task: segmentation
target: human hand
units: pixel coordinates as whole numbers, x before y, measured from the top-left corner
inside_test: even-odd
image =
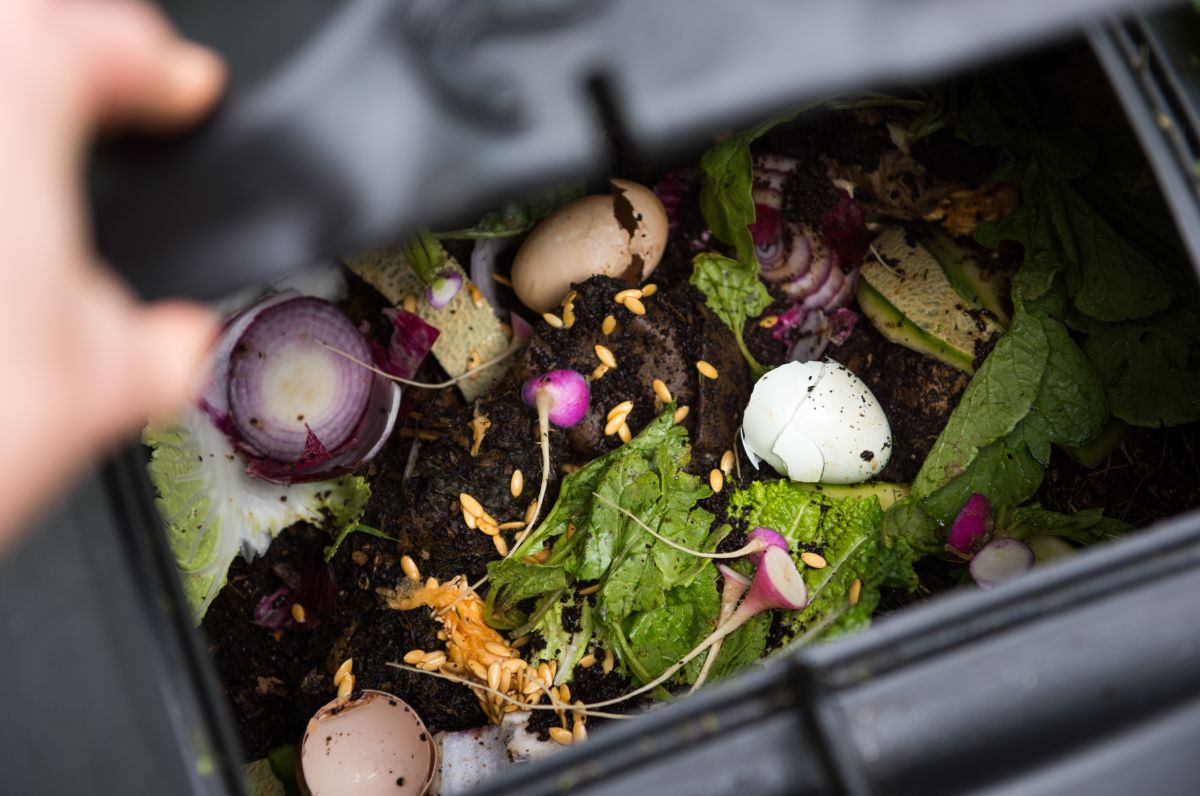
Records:
[[[205,354],[216,332],[216,320],[204,307],[180,301],[141,305],[101,262],[92,247],[83,197],[83,164],[89,141],[98,131],[126,127],[165,132],[195,123],[214,103],[224,86],[224,67],[212,52],[179,39],[159,13],[139,0],[1,0],[0,5],[0,245],[0,264],[6,277],[0,296],[0,359],[6,374],[0,381],[0,550],[31,517],[34,511],[68,486],[68,478],[90,466],[104,450],[154,414],[181,405],[204,377]]]

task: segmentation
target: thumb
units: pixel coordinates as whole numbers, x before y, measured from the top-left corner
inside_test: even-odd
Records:
[[[130,382],[137,386],[138,394],[130,397],[131,424],[144,422],[147,416],[181,409],[203,389],[209,379],[208,355],[218,330],[218,321],[213,313],[200,305],[179,301],[171,301],[140,307],[132,324],[136,355],[132,365],[135,369]]]

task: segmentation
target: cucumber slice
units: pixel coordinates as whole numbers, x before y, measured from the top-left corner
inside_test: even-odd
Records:
[[[932,255],[944,272],[951,284],[962,297],[993,314],[1001,326],[1007,328],[1012,322],[1005,308],[1005,297],[1008,291],[1007,280],[1003,278],[993,269],[988,269],[980,256],[942,232],[934,232],[931,236],[921,239],[920,244]]]
[[[935,258],[921,246],[908,244],[903,228],[889,226],[876,238],[872,248],[879,257],[869,256],[862,266],[858,290],[858,302],[863,312],[887,339],[967,372],[973,372],[977,347],[1004,333],[990,313],[971,304],[957,292]]]

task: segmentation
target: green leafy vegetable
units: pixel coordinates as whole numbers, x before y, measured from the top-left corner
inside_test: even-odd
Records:
[[[821,103],[814,103],[768,119],[752,128],[734,133],[719,144],[705,152],[700,161],[702,173],[700,206],[703,217],[709,228],[718,240],[733,247],[742,266],[757,276],[760,267],[754,242],[748,226],[755,221],[756,213],[752,196],[753,178],[753,165],[750,150],[751,143],[778,125],[791,121],[801,113]]]
[[[274,484],[247,476],[241,457],[233,450],[226,436],[195,408],[181,417],[156,420],[143,431],[143,442],[152,449],[149,474],[158,494],[156,504],[167,526],[168,541],[180,571],[185,594],[198,624],[225,582],[228,568],[238,554],[262,554],[276,535],[289,526],[302,521],[323,527],[336,536],[357,522],[371,493],[364,478],[349,475],[330,481],[288,485]]]
[[[523,201],[508,201],[495,210],[486,214],[472,227],[451,231],[434,233],[436,238],[443,239],[480,239],[515,236],[526,232],[566,203],[585,195],[585,182],[580,179],[557,184],[531,195]]]
[[[426,285],[430,285],[439,278],[445,269],[446,257],[444,250],[433,235],[428,229],[423,229],[411,238],[405,241],[402,246],[404,256],[416,276]]]
[[[400,540],[377,529],[359,522],[355,522],[345,527],[337,536],[333,543],[324,549],[324,561],[331,562],[344,540],[352,533],[358,532],[381,539],[399,543]]]
[[[690,455],[686,429],[673,423],[673,406],[632,440],[564,479],[558,500],[541,525],[507,558],[489,565],[490,589],[487,600],[489,624],[519,633],[537,630],[545,642],[541,656],[558,660],[560,670],[573,668],[593,638],[615,652],[620,667],[642,682],[650,680],[711,633],[720,608],[713,563],[672,547],[651,536],[626,511],[663,536],[688,549],[712,551],[729,528],[713,528],[714,516],[696,504],[713,493],[705,483],[684,471]],[[728,650],[713,669],[718,675],[729,672],[738,661],[757,659],[765,642],[765,627],[753,623],[734,634]],[[552,553],[543,564],[524,563],[521,559],[549,544]],[[567,613],[578,614],[579,630],[568,630]],[[585,599],[577,593],[585,584],[599,587]],[[699,664],[680,673],[685,680],[695,677]],[[527,613],[521,607],[532,597],[534,608]]]
[[[1000,535],[1023,539],[1035,536],[1052,536],[1070,539],[1081,544],[1089,544],[1119,537],[1132,527],[1125,522],[1103,516],[1103,509],[1093,508],[1067,515],[1044,510],[1037,503],[1029,506],[1013,509],[1003,509],[997,513],[996,526]]]
[[[808,588],[810,604],[804,610],[783,616],[787,630],[784,637],[803,644],[844,634],[866,626],[879,600],[879,588],[884,585],[914,589],[918,582],[911,565],[917,554],[906,536],[883,534],[884,514],[876,497],[834,499],[822,493],[785,480],[768,483],[756,482],[735,493],[730,500],[731,512],[741,511],[751,525],[774,528],[788,539],[798,564],[803,550],[814,550],[824,557],[828,565],[820,570],[800,566]],[[850,606],[849,593],[854,580],[862,581],[858,603]]]
[[[756,378],[764,372],[763,368],[751,354],[744,340],[743,331],[746,321],[761,314],[771,303],[770,295],[754,271],[749,270],[733,260],[714,253],[701,253],[694,258],[691,282],[705,297],[707,306],[732,331],[741,350]]]

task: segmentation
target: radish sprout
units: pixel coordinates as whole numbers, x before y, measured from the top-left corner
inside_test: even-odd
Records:
[[[435,308],[440,309],[446,307],[462,288],[464,281],[462,275],[453,269],[447,269],[438,274],[435,278],[425,289],[425,297],[429,304]]]
[[[523,339],[514,337],[513,341],[504,351],[459,375],[439,383],[427,383],[406,379],[389,373],[349,353],[323,341],[317,341],[320,345],[333,352],[376,374],[394,382],[414,387],[428,389],[440,389],[452,386],[473,376],[482,370],[500,363],[514,354],[524,343]]]
[[[638,524],[642,529],[661,542],[675,549],[699,558],[714,559],[731,559],[759,555],[769,547],[778,545],[760,538],[751,538],[747,544],[735,551],[724,553],[698,551],[679,544],[670,539],[659,534],[633,513],[598,493],[593,492],[593,496],[603,503],[623,514]],[[783,550],[787,549],[786,540],[783,545]]]
[[[575,370],[561,369],[548,372],[527,381],[522,388],[522,398],[527,405],[538,409],[539,437],[542,456],[541,481],[534,508],[526,525],[515,537],[519,543],[535,525],[543,503],[548,482],[550,466],[549,427],[550,423],[562,428],[574,426],[582,420],[590,405],[590,389],[586,379]]]
[[[770,547],[764,552],[762,565],[756,570],[748,595],[727,621],[716,628],[712,634],[698,644],[695,648],[653,680],[622,696],[581,706],[588,709],[605,707],[622,702],[652,691],[665,683],[681,669],[720,640],[731,634],[757,614],[769,609],[801,610],[808,604],[806,588],[802,577],[790,555],[777,547]]]
[[[430,676],[484,691],[522,710],[547,710],[576,712],[591,717],[622,720],[636,718],[631,715],[610,713],[592,710],[587,705],[570,705],[565,703],[541,705],[521,702],[503,692],[480,683],[443,672],[424,670],[414,666],[396,662],[386,662],[388,666],[417,674]],[[548,689],[544,689],[548,693]]]
[[[721,626],[730,619],[743,595],[751,585],[751,580],[724,564],[718,564],[717,568],[724,579],[720,609],[717,622],[717,627]],[[710,648],[704,664],[689,692],[693,693],[700,688],[707,678],[708,674],[718,655],[723,644],[723,638],[714,643]]]

